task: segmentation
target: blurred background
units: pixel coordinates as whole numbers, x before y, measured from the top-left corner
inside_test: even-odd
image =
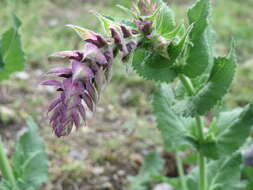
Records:
[[[54,96],[54,89],[39,86],[40,81],[46,71],[55,65],[47,60],[47,56],[56,51],[77,49],[82,45],[77,35],[64,25],[73,24],[99,31],[101,27],[98,21],[90,11],[92,10],[110,15],[126,17],[115,5],[120,4],[130,7],[133,0],[17,0],[15,9],[23,24],[21,32],[24,47],[27,57],[27,65],[25,71],[14,74],[10,80],[1,82],[0,87],[0,132],[10,154],[15,140],[24,130],[24,121],[28,114],[33,116],[40,126],[40,132],[45,141],[50,161],[50,181],[41,190],[121,190],[126,189],[129,177],[137,174],[145,156],[150,152],[155,151],[161,152],[165,161],[164,175],[173,177],[177,176],[174,156],[167,153],[162,154],[163,148],[161,139],[155,125],[150,103],[154,86],[152,82],[142,80],[132,71],[127,72],[123,65],[119,63],[115,64],[112,81],[105,90],[102,96],[96,112],[93,116],[89,116],[88,126],[72,133],[68,137],[56,138],[48,124],[46,116],[47,107]],[[244,105],[252,99],[253,91],[253,40],[253,0],[213,0],[213,25],[217,33],[217,52],[221,55],[226,54],[232,38],[236,39],[239,64],[236,81],[234,81],[231,95],[227,96],[224,101],[231,107]],[[193,2],[193,0],[169,0],[168,2],[175,12],[177,21],[184,21],[186,10]],[[4,32],[8,25],[8,10],[5,2],[0,0],[0,32]]]

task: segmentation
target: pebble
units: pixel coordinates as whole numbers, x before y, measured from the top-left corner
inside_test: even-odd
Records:
[[[157,184],[154,188],[153,190],[173,190],[173,189],[170,185],[163,183],[159,184]]]

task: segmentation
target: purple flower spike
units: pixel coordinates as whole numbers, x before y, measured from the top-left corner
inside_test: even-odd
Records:
[[[111,35],[112,39],[107,41],[100,35],[92,31],[76,26],[70,25],[70,27],[74,29],[85,42],[84,48],[79,51],[65,51],[56,53],[52,55],[54,57],[69,60],[69,64],[67,67],[51,69],[47,74],[56,75],[60,80],[48,80],[41,83],[43,85],[55,86],[56,88],[57,97],[51,104],[48,109],[48,114],[50,118],[50,124],[56,136],[59,137],[69,135],[73,128],[73,127],[80,128],[86,121],[86,111],[94,112],[104,85],[110,81],[111,77],[113,60],[119,51],[122,55],[122,62],[125,61],[138,45],[136,41],[129,38],[133,35],[132,31],[125,26],[116,26],[110,27]],[[148,27],[141,21],[140,25],[145,33]]]

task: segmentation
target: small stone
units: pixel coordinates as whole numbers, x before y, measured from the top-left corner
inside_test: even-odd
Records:
[[[98,176],[104,173],[104,168],[102,167],[94,167],[93,169],[93,173]]]
[[[173,190],[173,189],[170,185],[163,183],[159,184],[157,184],[154,188],[153,190]]]
[[[6,123],[10,122],[15,119],[15,112],[11,109],[7,107],[3,106],[0,106],[0,117],[3,122]]]
[[[126,172],[123,170],[119,170],[118,173],[118,175],[122,177],[123,176],[125,176]]]
[[[23,71],[24,72],[18,72],[14,74],[13,73],[13,77],[21,80],[26,80],[30,78],[30,76],[27,72]]]

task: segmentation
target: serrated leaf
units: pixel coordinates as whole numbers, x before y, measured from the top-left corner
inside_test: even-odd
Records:
[[[211,128],[210,128],[208,133],[213,136],[213,139],[207,139],[199,144],[195,141],[195,148],[204,155],[209,158],[213,159],[217,159],[226,156],[228,156],[237,151],[243,146],[246,140],[250,136],[250,132],[253,125],[253,104],[246,106],[243,110],[242,108],[238,108],[234,110],[226,112],[221,112],[218,117],[216,121],[213,123]]]
[[[225,119],[227,118],[221,118],[223,119],[223,123],[225,122],[227,126],[226,127],[221,125],[221,122],[217,122],[218,128],[224,128],[217,134],[217,146],[219,151],[221,155],[230,155],[234,152],[238,150],[245,142],[248,137],[250,136],[250,132],[253,125],[253,104],[251,104],[247,106],[241,112],[237,112],[234,116],[230,113],[230,119],[228,116],[226,122]]]
[[[154,52],[151,52],[144,49],[143,49],[138,48],[134,53],[133,61],[132,65],[135,71],[141,76],[145,79],[149,80],[153,80],[157,82],[171,82],[176,78],[177,74],[171,67],[172,65],[169,60],[159,55]]]
[[[207,84],[194,96],[189,99],[190,100],[183,101],[176,105],[175,108],[176,109],[183,112],[183,115],[188,116],[203,115],[209,111],[220,101],[221,101],[224,96],[227,92],[233,80],[235,73],[236,63],[233,61],[224,57],[220,57],[215,59],[213,70],[212,69],[211,75]]]
[[[222,159],[218,161],[211,162],[207,169],[208,170],[209,168],[208,178],[209,182],[208,186],[208,190],[234,190],[238,189],[236,187],[240,181],[240,177],[241,173],[240,171],[241,161],[241,155],[238,153],[235,154],[230,156],[226,159]]]
[[[145,159],[143,163],[137,176],[130,176],[129,179],[130,184],[128,189],[131,190],[143,190],[147,189],[147,186],[151,181],[153,175],[158,175],[161,171],[163,167],[164,163],[164,161],[160,156],[158,153],[149,153],[149,154],[145,156]]]
[[[189,47],[189,55],[186,61],[186,65],[182,68],[182,72],[186,75],[191,78],[194,78],[200,75],[205,72],[208,68],[212,67],[213,61],[212,44],[210,41],[211,35],[210,31],[211,29],[209,25],[210,5],[210,0],[198,0],[194,5],[193,7],[189,9],[188,14],[189,23],[194,25],[190,35],[190,39],[193,45]]]
[[[228,157],[215,161],[211,161],[208,163],[206,171],[207,171],[207,180],[208,178],[207,190],[234,190],[238,189],[236,187],[240,181],[240,173],[241,157],[239,153],[237,153]],[[189,189],[198,189],[198,167],[195,167],[190,173],[187,178],[188,178],[187,181]]]
[[[166,84],[161,84],[158,89],[155,93],[153,99],[153,111],[156,118],[157,127],[161,133],[162,136],[165,144],[166,148],[173,150],[177,147],[178,148],[179,146],[187,144],[186,133],[186,123],[189,123],[189,120],[186,119],[181,117],[177,114],[175,112],[172,108],[172,105],[174,100],[174,95],[170,86]]]
[[[24,69],[25,61],[25,56],[22,47],[21,41],[21,37],[18,30],[21,24],[21,21],[14,15],[13,17],[14,23],[13,27],[12,27],[4,33],[3,34],[0,42],[1,46],[0,52],[2,59],[0,59],[0,65],[4,64],[3,65],[2,69],[0,71],[0,80],[3,80],[8,78],[10,74],[14,72],[21,71]]]
[[[12,158],[13,167],[18,183],[19,189],[39,189],[43,183],[47,182],[48,176],[48,160],[44,145],[42,138],[38,135],[38,127],[35,123],[32,118],[28,118],[27,123],[29,130],[22,135],[19,139],[16,144],[15,151]]]
[[[175,20],[173,12],[169,6],[164,3],[161,3],[159,11],[156,15],[155,21],[154,22],[155,28],[157,33],[161,35],[166,34],[174,29],[176,24],[175,25]]]

